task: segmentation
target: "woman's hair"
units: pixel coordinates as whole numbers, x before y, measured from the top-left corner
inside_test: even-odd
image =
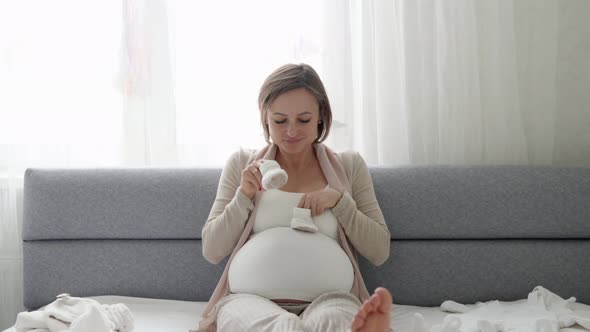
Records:
[[[259,94],[258,102],[263,130],[266,142],[270,143],[269,139],[270,137],[268,126],[266,122],[267,114],[270,105],[276,98],[282,94],[295,89],[303,88],[315,96],[319,106],[319,118],[320,122],[317,126],[318,132],[318,136],[313,143],[323,142],[327,137],[329,133],[332,121],[332,115],[331,108],[328,97],[323,84],[317,72],[310,66],[306,64],[287,64],[277,69],[268,76],[262,85]]]

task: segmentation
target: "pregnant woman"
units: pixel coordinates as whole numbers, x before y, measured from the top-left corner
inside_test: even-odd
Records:
[[[389,331],[389,316],[392,303],[391,293],[380,287],[370,297],[359,270],[356,255],[361,254],[376,266],[384,263],[389,255],[390,234],[377,201],[369,171],[362,157],[356,152],[335,153],[322,143],[328,137],[332,120],[331,107],[322,82],[313,68],[304,64],[296,65],[288,64],[274,71],[263,83],[259,96],[260,119],[267,145],[259,151],[237,150],[228,160],[220,178],[217,194],[207,222],[202,231],[203,255],[209,262],[217,264],[230,254],[226,268],[204,312],[199,327],[200,331],[369,331]],[[284,185],[274,189],[264,189],[261,165],[274,160],[287,174]],[[312,227],[294,227],[306,223]]]

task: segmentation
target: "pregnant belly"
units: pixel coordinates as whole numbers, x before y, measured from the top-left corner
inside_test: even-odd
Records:
[[[319,232],[313,233],[302,232],[286,227],[275,227],[267,230],[253,236],[236,254],[229,269],[229,285],[231,293],[245,293],[258,295],[270,299],[289,299],[305,301],[311,301],[321,294],[332,291],[351,291],[354,275],[352,265],[347,255],[335,240]]]

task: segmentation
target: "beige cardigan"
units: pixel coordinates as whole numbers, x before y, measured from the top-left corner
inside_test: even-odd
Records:
[[[377,266],[385,262],[389,255],[390,234],[375,195],[372,181],[367,167],[361,156],[354,152],[336,154],[321,143],[314,146],[320,166],[330,186],[343,193],[342,199],[331,209],[339,222],[339,242],[351,260],[355,274],[351,292],[362,301],[370,297],[358,267],[356,251]],[[275,159],[277,145],[269,145],[258,152],[251,150],[240,150],[232,155],[224,168],[220,179],[216,198],[207,221],[202,230],[202,248],[204,257],[210,262],[216,264],[222,261],[227,255],[231,254],[224,271],[204,311],[197,331],[208,332],[215,331],[216,305],[220,299],[228,294],[228,271],[233,258],[249,237],[255,220],[254,205],[252,200],[238,190],[241,180],[241,171],[254,160],[263,159]]]

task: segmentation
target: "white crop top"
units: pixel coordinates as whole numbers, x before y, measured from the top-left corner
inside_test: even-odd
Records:
[[[330,210],[326,210],[322,215],[312,218],[319,230],[315,233],[305,232],[289,228],[293,210],[303,193],[290,193],[274,189],[258,193],[255,199],[256,219],[251,237],[236,254],[229,268],[228,275],[230,292],[254,294],[270,299],[291,299],[311,302],[321,294],[332,291],[351,291],[354,275],[351,262],[337,240],[338,230],[337,220]]]
[[[257,193],[255,200],[256,218],[253,229],[253,233],[255,234],[274,227],[290,227],[290,223],[292,218],[292,211],[297,205],[303,194],[282,191],[275,189]],[[324,213],[312,218],[315,225],[318,226],[318,231],[336,240],[338,236],[338,222],[331,209],[327,209]]]

